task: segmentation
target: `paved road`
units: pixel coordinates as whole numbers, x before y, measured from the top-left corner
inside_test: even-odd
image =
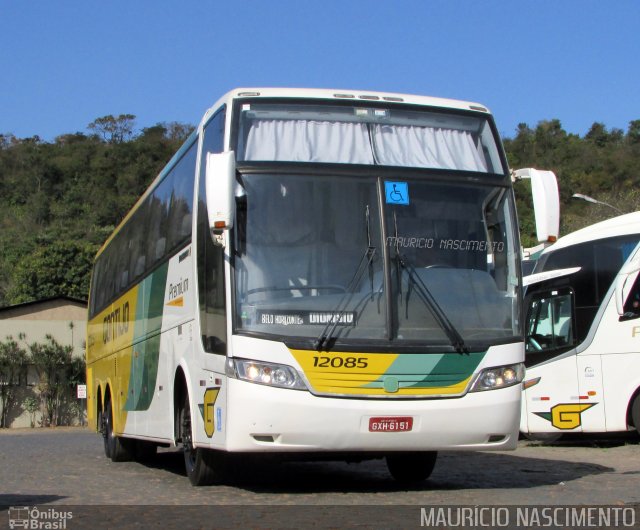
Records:
[[[412,519],[408,527],[420,527],[418,507],[430,506],[525,505],[590,505],[635,506],[640,519],[640,443],[637,436],[606,440],[566,441],[552,445],[521,442],[516,452],[484,453],[442,453],[430,480],[416,488],[399,487],[388,474],[383,461],[371,461],[358,464],[317,462],[274,465],[248,462],[229,485],[192,488],[185,475],[181,453],[164,449],[151,464],[113,463],[104,457],[100,436],[82,428],[0,431],[0,507],[4,513],[9,506],[74,507],[93,505],[97,514],[105,511],[104,505],[130,505],[129,515],[138,513],[141,506],[191,506],[197,511],[203,506],[226,506],[216,513],[243,513],[241,506],[254,506],[264,517],[283,506],[323,507],[308,512],[320,529],[325,527],[317,518],[318,512],[330,517],[336,527],[345,527],[335,520],[351,513],[356,527],[359,506],[378,507],[378,521],[384,521],[384,514],[392,517],[394,506],[405,506]],[[254,510],[245,523],[257,529]],[[164,527],[169,519],[159,514]],[[214,527],[225,527],[221,518]],[[85,514],[88,508],[75,508]],[[404,526],[393,518],[396,527]],[[0,518],[0,530],[5,527]]]

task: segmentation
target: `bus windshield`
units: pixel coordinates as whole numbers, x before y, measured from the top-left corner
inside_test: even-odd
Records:
[[[415,167],[499,174],[505,174],[497,145],[486,115],[482,113],[455,114],[451,112],[422,111],[346,105],[331,105],[251,102],[241,106],[237,149],[238,161],[267,161],[312,162]]]
[[[235,250],[236,326],[239,331],[309,339],[322,344],[323,337],[335,341],[383,340],[403,344],[431,345],[439,348],[484,347],[519,336],[517,262],[510,192],[502,186],[426,180],[422,175],[390,180],[378,176],[253,172],[240,174]]]

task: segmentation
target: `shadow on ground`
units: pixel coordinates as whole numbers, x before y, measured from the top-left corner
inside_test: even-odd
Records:
[[[399,484],[389,475],[384,460],[379,459],[354,463],[325,461],[311,462],[281,461],[266,455],[243,455],[228,462],[229,470],[222,484],[258,493],[324,493],[418,491],[521,488],[525,489],[551,485],[578,479],[588,476],[612,472],[613,468],[596,464],[553,459],[518,456],[517,453],[445,452],[440,454],[434,471],[430,479],[424,483],[407,485]],[[187,483],[182,453],[177,451],[160,452],[155,459],[144,465],[175,474],[184,476]]]
[[[594,433],[558,434],[554,436],[537,435],[531,435],[523,438],[529,446],[566,447],[582,447],[609,448],[618,447],[624,445],[640,445],[640,434],[635,432],[612,433],[603,434],[601,433]]]
[[[0,494],[0,511],[3,511],[11,507],[16,507],[40,505],[58,502],[66,498],[65,496],[53,495],[31,494],[26,493],[24,494]]]

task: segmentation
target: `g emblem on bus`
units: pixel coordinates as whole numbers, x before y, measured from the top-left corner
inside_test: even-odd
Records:
[[[578,403],[567,403],[563,404],[558,404],[551,408],[549,412],[536,412],[535,414],[551,422],[552,425],[558,429],[567,430],[575,429],[581,425],[581,414],[595,405],[597,403],[586,403],[582,404]]]
[[[203,404],[201,407],[201,412],[203,417],[205,432],[208,437],[211,438],[215,431],[215,413],[214,406],[220,390],[219,386],[218,388],[207,388],[204,394]]]

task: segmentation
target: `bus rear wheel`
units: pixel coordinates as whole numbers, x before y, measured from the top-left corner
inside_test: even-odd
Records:
[[[215,451],[196,447],[193,446],[192,435],[192,425],[189,398],[185,393],[183,405],[180,412],[181,420],[181,435],[186,472],[192,486],[199,486],[210,485],[217,481],[220,475],[222,463],[222,456]]]
[[[103,439],[103,445],[105,456],[110,459],[111,457],[107,433],[107,421],[104,410],[100,409],[98,413],[98,421],[99,431]]]
[[[134,447],[135,441],[127,438],[116,436],[113,430],[113,418],[111,402],[108,399],[105,403],[105,407],[101,415],[103,423],[103,434],[105,455],[114,462],[122,462],[132,460],[134,455]]]
[[[386,462],[389,472],[396,481],[405,484],[416,484],[424,481],[429,478],[433,471],[437,458],[437,452],[433,451],[427,451],[423,452],[391,453],[386,456]]]

